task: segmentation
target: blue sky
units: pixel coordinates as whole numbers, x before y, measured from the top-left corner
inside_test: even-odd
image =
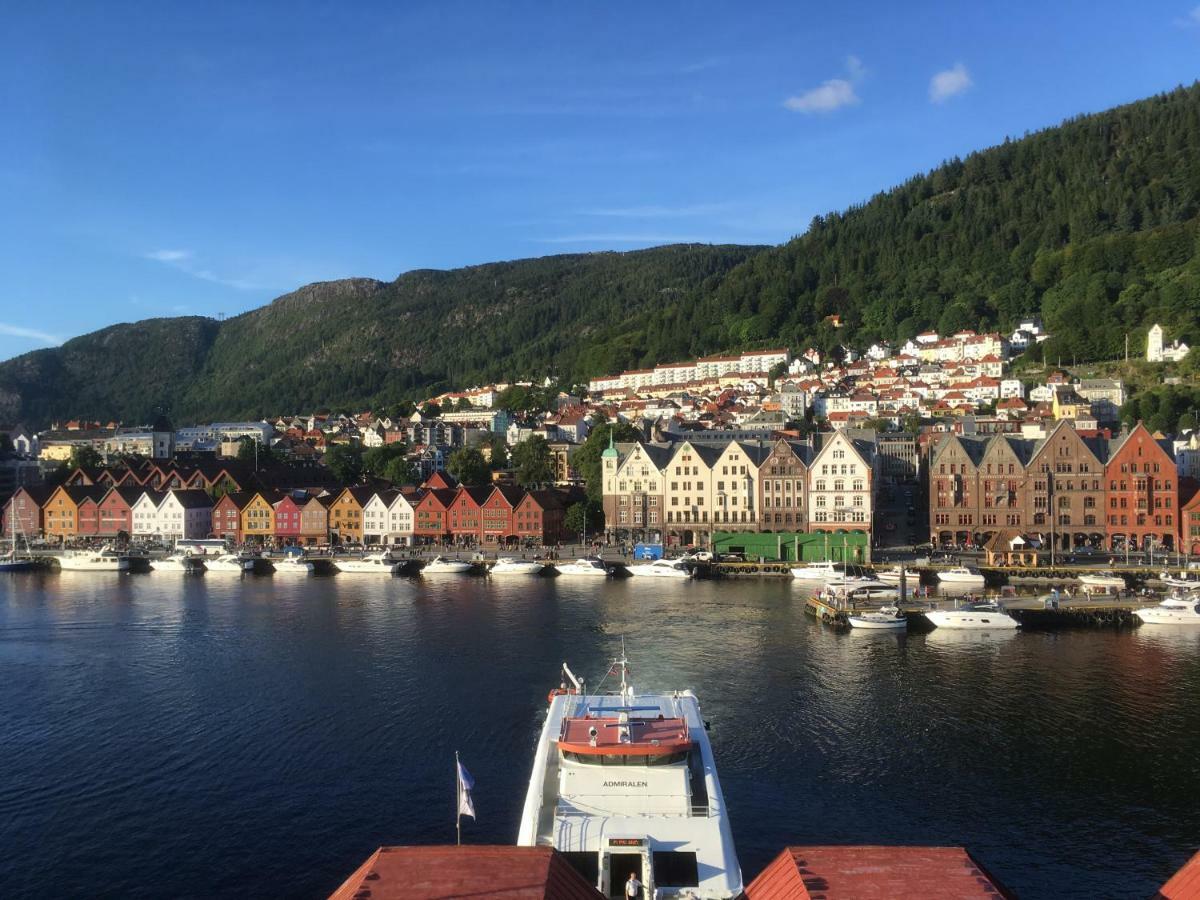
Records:
[[[391,279],[406,270],[587,250],[635,248],[676,241],[779,243],[803,231],[814,214],[845,207],[953,156],[1200,77],[1200,7],[1191,2],[892,3],[443,2],[426,4],[183,3],[31,4],[6,11],[0,42],[0,359],[111,324],[159,315],[234,315],[308,282],[357,275]]]

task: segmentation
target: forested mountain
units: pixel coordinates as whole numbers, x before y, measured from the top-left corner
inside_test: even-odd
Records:
[[[385,402],[482,381],[551,375],[567,380],[706,353],[772,344],[804,345],[906,338],[925,328],[1010,328],[1021,315],[1040,313],[1055,338],[1042,347],[1048,354],[1089,359],[1118,356],[1128,332],[1136,349],[1154,320],[1166,325],[1169,335],[1200,344],[1200,86],[1195,85],[1026,136],[945,164],[843,212],[815,218],[803,235],[779,247],[671,246],[636,252],[568,255],[439,271],[412,271],[389,283],[358,279],[311,285],[223,323],[191,318],[117,326],[0,364],[0,421],[43,422],[56,416],[144,419],[160,404],[178,418],[237,417],[321,406]],[[838,312],[845,326],[836,331],[826,319]]]

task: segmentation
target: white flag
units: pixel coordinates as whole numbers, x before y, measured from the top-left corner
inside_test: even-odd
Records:
[[[475,812],[470,791],[474,786],[473,779],[462,763],[458,761],[457,766],[458,796],[458,815],[466,815],[475,818]]]

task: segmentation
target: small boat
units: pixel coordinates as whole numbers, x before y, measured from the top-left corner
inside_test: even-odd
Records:
[[[927,620],[936,627],[951,629],[984,629],[997,630],[1019,628],[1019,623],[994,602],[983,602],[967,605],[959,608],[942,610],[929,610],[924,613]]]
[[[877,579],[884,582],[898,584],[901,580],[901,573],[908,584],[914,585],[919,583],[920,579],[920,571],[907,569],[902,566],[897,566],[890,569],[881,571],[876,574]]]
[[[607,670],[621,679],[607,692],[584,685],[564,664],[561,685],[550,692],[550,704],[538,739],[516,843],[526,847],[552,847],[564,854],[606,898],[620,896],[629,872],[636,871],[643,890],[638,895],[659,900],[727,900],[745,895],[731,825],[699,699],[690,689],[636,693],[628,680],[628,665],[623,654]]]
[[[561,576],[578,577],[607,577],[610,573],[599,558],[580,558],[573,563],[557,564],[553,567]]]
[[[1163,600],[1158,605],[1134,610],[1134,615],[1145,625],[1200,625],[1200,596],[1193,594],[1187,595],[1174,595]]]
[[[350,574],[378,575],[394,575],[400,567],[400,563],[392,560],[389,553],[376,553],[357,558],[338,558],[334,564],[336,569],[339,573]]]
[[[314,563],[300,555],[289,555],[281,559],[272,560],[274,574],[307,576],[313,573],[315,569]]]
[[[680,560],[659,559],[652,562],[628,567],[631,576],[657,578],[689,579],[694,573]]]
[[[975,568],[964,566],[958,566],[941,571],[937,573],[938,581],[943,584],[958,586],[984,587],[985,582],[984,576]]]
[[[894,595],[898,590],[898,585],[889,584],[870,576],[849,576],[842,578],[833,579],[825,582],[825,586],[834,590],[849,591],[863,589],[870,591],[890,592]]]
[[[823,562],[812,562],[791,568],[790,571],[793,578],[798,580],[815,581],[823,581],[843,577],[845,568],[840,564],[829,561]]]
[[[437,556],[425,564],[421,571],[422,574],[460,574],[468,572],[473,568],[473,563],[466,561],[449,559],[441,556]]]
[[[69,551],[58,559],[61,571],[80,571],[113,572],[127,571],[129,564],[129,560],[127,556],[118,553],[106,546],[97,551],[85,550]]]
[[[876,611],[852,614],[847,617],[851,628],[882,630],[902,630],[907,628],[907,619],[896,606],[885,606]]]
[[[243,558],[235,554],[226,553],[204,561],[204,569],[206,573],[223,574],[241,574],[248,571],[253,571],[255,561],[251,558]]]
[[[508,575],[537,575],[542,573],[545,568],[545,564],[539,561],[531,561],[505,557],[497,559],[493,566],[489,569],[489,574],[501,576]]]
[[[152,572],[184,573],[199,572],[204,568],[201,561],[183,553],[175,553],[164,558],[150,561],[149,566]]]
[[[1172,575],[1166,571],[1162,572],[1159,579],[1161,583],[1169,587],[1183,590],[1200,589],[1200,573],[1194,571],[1181,571],[1178,576]]]
[[[1126,586],[1125,579],[1119,575],[1101,574],[1085,574],[1078,576],[1077,580],[1086,588],[1095,588],[1105,591],[1111,589],[1123,590]]]
[[[9,552],[0,556],[0,573],[24,571],[33,568],[35,562],[31,559],[18,557],[16,553],[18,532],[16,525],[17,515],[14,510],[9,517],[11,522],[10,533],[10,548]]]

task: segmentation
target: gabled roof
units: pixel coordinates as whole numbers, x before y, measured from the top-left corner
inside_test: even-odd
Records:
[[[524,497],[526,493],[524,489],[515,485],[496,485],[489,497],[489,499],[499,493],[511,508],[516,508]]]
[[[258,494],[252,491],[240,491],[227,493],[214,504],[214,506],[226,501],[233,504],[239,511],[245,509],[253,500]]]
[[[962,847],[868,846],[788,847],[746,887],[745,896],[750,900],[801,900],[807,898],[826,900],[881,900],[904,897],[919,897],[923,900],[963,900],[1012,896]]]
[[[64,486],[63,490],[76,506],[89,500],[98,504],[107,493],[109,488],[105,485],[92,484],[89,485]]]
[[[185,509],[191,509],[210,508],[214,505],[210,496],[202,490],[194,489],[177,489],[169,492]]]

